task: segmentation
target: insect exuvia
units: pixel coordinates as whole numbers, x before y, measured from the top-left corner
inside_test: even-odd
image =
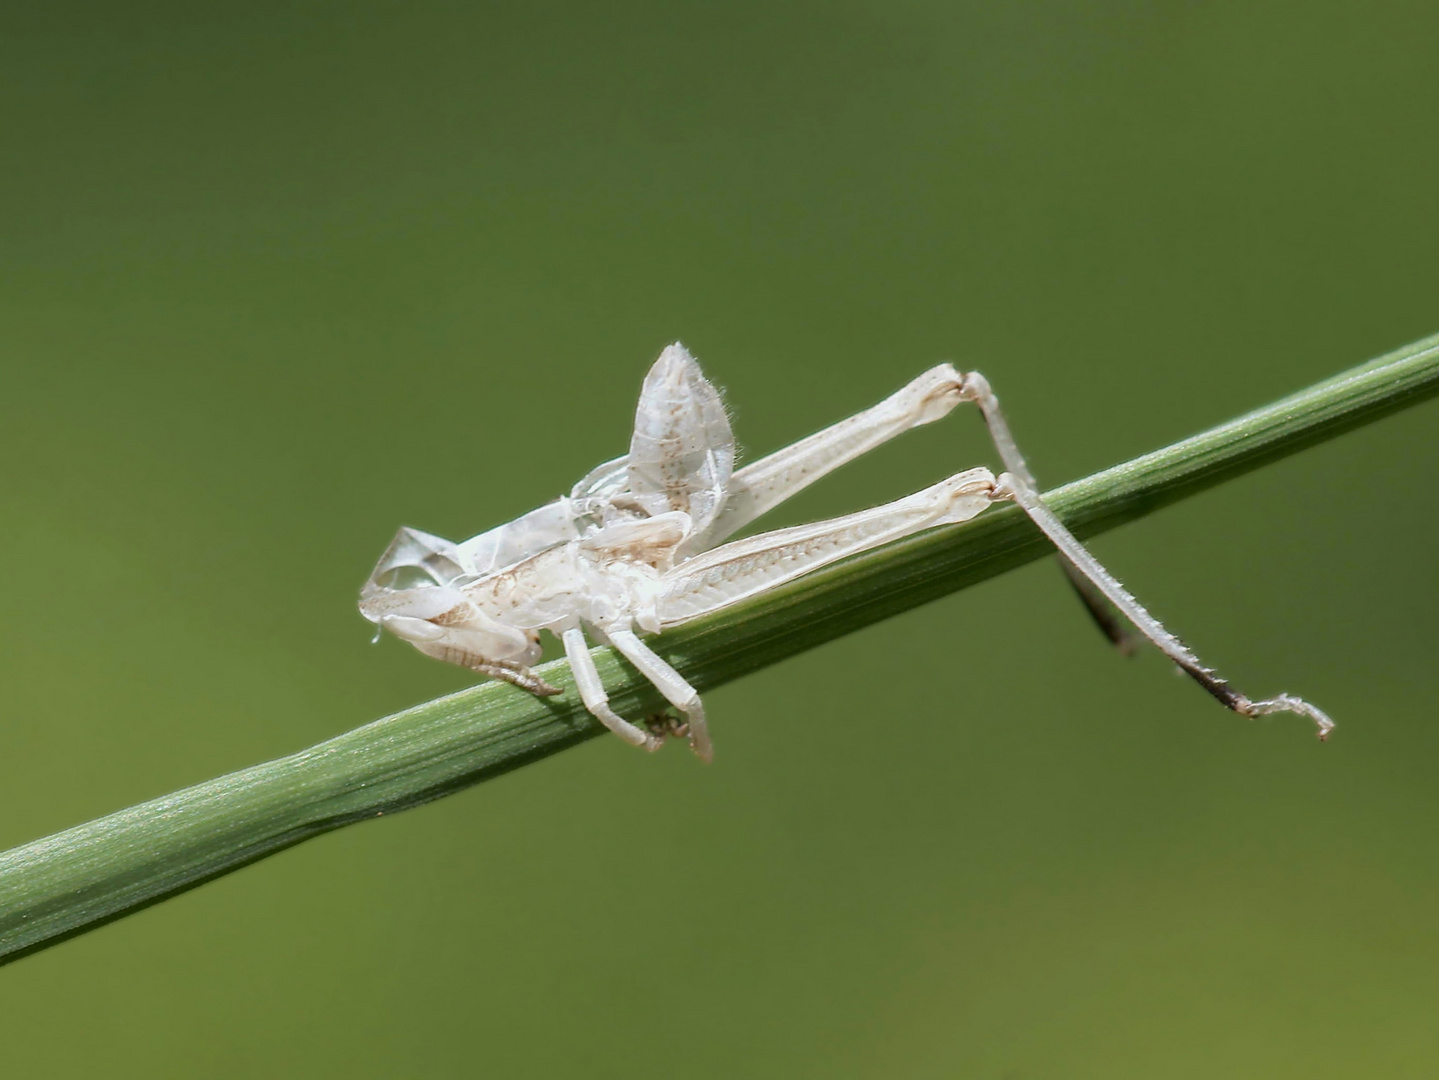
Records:
[[[706,762],[713,752],[701,699],[683,677],[635,632],[658,633],[800,577],[835,561],[926,529],[969,520],[996,502],[1015,501],[1051,541],[1087,607],[1116,642],[1124,641],[1116,611],[1226,707],[1248,717],[1287,711],[1310,717],[1323,740],[1334,725],[1318,708],[1287,694],[1256,702],[1233,689],[1144,609],[1045,506],[984,376],[941,363],[876,405],[736,471],[734,438],[718,392],[679,343],[666,347],[643,381],[629,453],[595,468],[565,496],[459,544],[402,527],[361,591],[360,613],[428,654],[542,695],[560,693],[529,670],[540,657],[539,631],[547,630],[561,639],[585,707],[609,729],[633,745],[655,751],[665,737],[613,712],[589,651],[587,634],[618,649],[683,715],[690,746]],[[972,468],[895,502],[826,521],[725,541],[756,518],[824,475],[909,429],[940,419],[966,400],[978,405],[1006,471],[997,477],[986,468]]]

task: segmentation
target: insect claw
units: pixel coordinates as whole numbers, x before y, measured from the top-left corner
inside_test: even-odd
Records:
[[[661,712],[648,716],[645,720],[645,725],[648,731],[662,743],[666,738],[688,738],[690,733],[689,724],[681,721],[667,712]]]

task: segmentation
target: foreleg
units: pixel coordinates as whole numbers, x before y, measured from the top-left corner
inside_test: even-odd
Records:
[[[480,674],[508,683],[541,697],[559,695],[562,691],[548,684],[529,667],[516,661],[500,660],[487,660],[471,656],[464,659],[453,659],[449,657],[443,657]]]

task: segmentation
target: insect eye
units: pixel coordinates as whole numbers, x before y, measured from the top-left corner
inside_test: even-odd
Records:
[[[422,567],[410,566],[398,566],[375,576],[375,584],[380,587],[397,591],[425,587],[432,587],[437,584],[433,576]]]

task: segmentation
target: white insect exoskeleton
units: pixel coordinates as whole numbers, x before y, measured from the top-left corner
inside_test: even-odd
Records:
[[[1248,718],[1281,711],[1308,716],[1324,739],[1334,725],[1320,709],[1287,694],[1256,702],[1234,690],[1145,610],[1046,508],[984,376],[941,363],[874,406],[738,470],[730,425],[719,395],[683,345],[666,347],[643,381],[629,453],[594,469],[569,494],[460,544],[402,527],[362,590],[359,609],[367,619],[435,657],[544,695],[558,693],[529,669],[540,657],[539,631],[560,637],[585,707],[607,727],[629,743],[654,751],[666,732],[632,723],[612,711],[590,652],[586,632],[615,647],[686,718],[683,727],[696,754],[708,762],[713,752],[700,695],[636,633],[653,634],[729,606],[841,559],[929,528],[969,520],[996,502],[1014,500],[1053,543],[1093,615],[1120,644],[1116,611],[1226,707]],[[827,473],[908,430],[940,419],[965,400],[978,405],[1006,471],[997,477],[984,467],[969,469],[896,502],[833,519],[724,542],[755,519]]]

